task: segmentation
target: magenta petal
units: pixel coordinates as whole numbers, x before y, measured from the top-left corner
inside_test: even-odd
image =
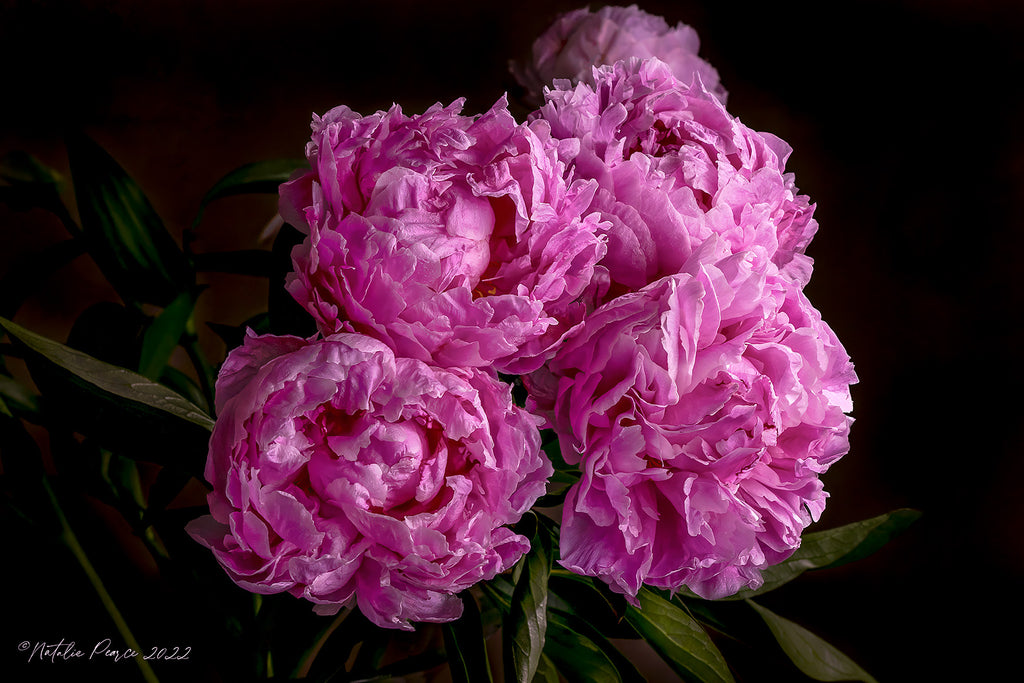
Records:
[[[787,557],[800,543],[801,532],[824,509],[825,497],[818,475],[848,450],[849,385],[857,379],[845,350],[793,282],[769,266],[759,271],[749,253],[732,254],[714,237],[699,248],[681,272],[614,299],[590,314],[544,369],[529,380],[535,406],[544,411],[559,436],[567,462],[578,461],[582,476],[569,492],[563,512],[560,561],[572,571],[598,577],[625,594],[634,596],[641,583],[677,591],[684,586],[709,599],[760,586],[762,569]]]
[[[538,368],[579,315],[575,312],[580,296],[591,286],[596,263],[605,255],[605,241],[598,233],[602,220],[588,208],[597,183],[573,180],[559,156],[559,145],[545,125],[516,124],[503,98],[480,117],[463,116],[461,100],[447,107],[436,105],[420,115],[408,116],[397,106],[364,118],[342,107],[314,120],[314,136],[306,151],[313,171],[281,186],[281,213],[309,224],[308,237],[292,254],[295,271],[288,276],[285,287],[312,316],[325,336],[352,328],[386,342],[399,355],[446,367]]]
[[[514,405],[510,388],[489,372],[463,368],[442,369],[411,358],[397,358],[385,343],[359,334],[341,333],[317,340],[250,336],[223,364],[231,374],[218,386],[228,387],[211,440],[208,467],[215,490],[209,496],[213,513],[189,524],[188,533],[210,549],[235,583],[255,593],[289,592],[309,600],[324,614],[355,601],[371,621],[385,627],[408,629],[414,621],[450,621],[462,613],[459,592],[510,567],[530,548],[527,541],[507,530],[543,495],[552,467],[541,451],[536,418]]]
[[[547,123],[553,138],[564,144],[556,145],[562,162],[573,165],[577,178],[594,180],[599,185],[589,209],[608,224],[601,234],[608,238],[608,254],[602,262],[611,277],[609,298],[679,272],[686,259],[712,236],[717,236],[732,254],[748,250],[759,263],[772,263],[787,280],[802,285],[810,276],[811,263],[803,253],[817,229],[811,202],[796,189],[793,176],[784,169],[789,148],[775,136],[750,130],[725,109],[723,101],[710,91],[708,82],[680,76],[656,53],[631,59],[619,58],[593,70],[593,78],[577,85],[557,80],[545,95],[545,104],[530,117],[533,124]]]
[[[699,39],[694,28],[681,23],[672,28],[662,17],[650,14],[633,5],[628,7],[607,6],[592,12],[588,7],[562,14],[533,44],[532,58],[527,65],[513,64],[512,72],[534,101],[542,100],[543,88],[556,79],[569,79],[574,86],[577,82],[593,83],[592,68],[632,57],[658,57],[668,63],[679,80],[688,84],[697,77],[724,103],[728,94],[719,83],[718,74],[712,66],[698,56]]]

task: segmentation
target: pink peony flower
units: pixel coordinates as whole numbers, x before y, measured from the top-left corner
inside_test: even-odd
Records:
[[[851,402],[849,385],[857,380],[846,352],[798,287],[756,268],[750,253],[733,254],[714,237],[699,250],[681,272],[611,301],[589,316],[546,368],[529,377],[532,407],[544,411],[558,433],[565,461],[579,466],[583,476],[566,497],[561,534],[561,563],[572,571],[601,578],[619,592],[634,596],[642,583],[673,590],[686,586],[704,598],[718,598],[761,585],[760,569],[784,560],[799,546],[802,530],[823,511],[826,495],[817,476],[848,451]]]
[[[578,317],[574,303],[592,280],[594,264],[605,254],[605,242],[596,234],[600,218],[580,213],[589,206],[597,183],[573,180],[562,165],[546,124],[516,125],[502,99],[479,118],[460,116],[461,100],[443,109],[439,104],[418,116],[406,117],[398,106],[365,118],[342,106],[313,121],[313,139],[306,151],[313,170],[281,187],[281,214],[310,235],[293,253],[294,271],[287,280],[287,289],[312,315],[325,335],[350,327],[385,341],[398,354],[445,366],[495,366],[503,372],[535,370],[549,354],[550,347]]]
[[[632,57],[644,58],[655,57],[668,64],[678,79],[688,85],[697,77],[724,105],[728,92],[720,85],[718,72],[698,55],[700,43],[696,30],[680,22],[672,29],[662,17],[649,14],[632,5],[628,7],[606,6],[593,13],[586,7],[562,15],[533,44],[531,62],[524,67],[512,63],[512,71],[518,81],[527,91],[528,98],[538,104],[543,102],[543,88],[550,87],[554,79],[569,79],[573,85],[582,82],[593,85],[592,68]]]
[[[599,186],[592,207],[610,224],[608,256],[600,266],[608,270],[614,296],[675,273],[699,245],[715,233],[728,242],[734,252],[752,251],[759,260],[774,262],[789,279],[804,284],[810,278],[811,262],[803,253],[817,228],[808,198],[797,194],[793,175],[784,171],[791,148],[775,136],[750,130],[728,112],[721,102],[698,83],[691,87],[674,76],[667,65],[655,59],[632,59],[594,70],[596,86],[562,84],[547,93],[547,103],[532,117],[549,122],[555,139],[580,142],[560,145],[562,159],[577,177],[597,179]]]
[[[512,566],[529,548],[529,541],[507,529],[542,495],[553,468],[540,452],[536,419],[512,403],[510,389],[482,370],[438,369],[413,359],[397,358],[385,344],[358,334],[338,334],[316,342],[297,338],[250,335],[242,346],[229,353],[217,382],[218,419],[212,435],[205,476],[214,487],[209,496],[211,514],[189,524],[188,533],[211,550],[236,584],[256,593],[288,592],[316,603],[318,612],[332,613],[354,601],[369,619],[382,627],[411,629],[410,621],[444,622],[458,618],[462,608],[457,593]]]

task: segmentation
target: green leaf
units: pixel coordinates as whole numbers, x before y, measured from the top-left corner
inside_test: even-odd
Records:
[[[722,655],[698,622],[684,610],[647,588],[641,588],[638,594],[639,608],[631,605],[627,608],[626,619],[677,674],[689,681],[699,681],[703,683],[726,683],[734,680]]]
[[[627,603],[623,595],[611,591],[604,582],[559,569],[552,572],[549,582],[549,609],[559,611],[567,615],[575,616],[590,624],[605,636],[613,638],[636,638],[636,634],[625,620]]]
[[[469,683],[488,682],[493,681],[488,661],[479,609],[473,596],[467,591],[462,594],[462,601],[464,606],[463,615],[457,621],[446,623],[443,629],[444,641],[452,677],[454,683]]]
[[[0,161],[0,178],[14,186],[35,185],[50,185],[57,187],[62,183],[62,177],[58,172],[42,163],[34,156],[21,150],[14,150],[5,155]]]
[[[745,599],[766,593],[794,579],[806,571],[835,567],[861,559],[873,553],[890,540],[905,530],[922,515],[919,511],[911,509],[898,509],[889,513],[829,530],[805,534],[799,548],[786,561],[762,571],[763,585],[755,590],[745,589],[723,600],[736,600]]]
[[[172,366],[168,365],[164,367],[159,378],[159,382],[181,396],[202,409],[207,415],[211,412],[201,389],[192,377]]]
[[[124,300],[166,305],[188,286],[192,279],[183,254],[166,229],[142,190],[111,156],[84,134],[68,136],[67,145],[77,204],[88,249],[101,269]]]
[[[125,454],[158,462],[175,462],[193,473],[201,472],[213,420],[194,405],[169,389],[129,370],[109,364],[39,335],[0,317],[0,325],[15,342],[25,350],[25,358],[33,378],[46,398],[48,411],[52,408],[87,436],[93,436],[113,450],[120,447],[126,450]]]
[[[645,679],[632,662],[597,628],[590,622],[583,618],[576,612],[571,613],[564,610],[549,611],[549,620],[558,621],[558,628],[567,628],[579,636],[586,639],[595,646],[603,653],[603,657],[615,668],[617,678],[624,683],[643,683]],[[631,633],[632,637],[636,637],[635,633]]]
[[[0,373],[0,397],[9,411],[7,415],[30,416],[37,416],[40,410],[39,396],[8,375]]]
[[[559,683],[560,680],[557,668],[552,660],[546,655],[542,653],[538,665],[537,671],[533,679],[533,683]]]
[[[569,620],[553,612],[549,617],[544,653],[570,683],[622,683],[623,679],[614,663],[605,650],[570,625]]]
[[[734,638],[730,625],[724,621],[720,612],[722,605],[721,601],[709,601],[701,599],[685,600],[682,594],[678,593],[673,596],[672,601],[700,623],[705,630],[709,629],[730,638]]]
[[[878,683],[874,678],[844,654],[818,636],[797,624],[774,613],[750,600],[746,601],[762,618],[787,656],[800,670],[813,679],[821,681],[861,681],[865,683]]]
[[[544,647],[544,652],[569,681],[616,681],[626,683],[642,683],[644,679],[631,662],[585,617],[591,611],[580,605],[568,605],[557,596],[549,593],[548,624]],[[505,576],[500,575],[480,585],[485,594],[506,614],[510,611],[510,605],[514,588]],[[576,661],[582,651],[590,652],[586,661]],[[548,518],[538,516],[542,521]]]
[[[520,574],[515,585],[509,613],[505,621],[503,633],[505,651],[504,658],[506,671],[505,681],[522,683],[530,683],[534,678],[544,646],[547,622],[548,579],[551,569],[551,537],[547,530],[538,523],[534,513],[530,513],[534,523],[530,552],[524,557]]]
[[[224,197],[241,194],[264,193],[277,194],[279,185],[288,180],[296,170],[308,166],[307,159],[275,159],[246,164],[230,172],[219,180],[207,193],[202,200],[198,214],[193,223],[193,228],[199,224],[204,210],[211,202]]]
[[[59,194],[63,178],[59,173],[43,164],[32,155],[20,150],[15,150],[5,155],[0,161],[0,179],[10,185],[0,187],[0,201],[7,203],[15,210],[27,210],[33,208],[56,210],[60,202]]]
[[[139,364],[139,373],[153,380],[158,380],[173,351],[178,345],[182,335],[186,332],[196,303],[196,297],[190,292],[184,292],[174,299],[153,322],[143,335],[142,349]]]
[[[839,546],[831,555],[835,556],[844,545],[850,550],[820,568],[832,568],[857,561],[871,555],[901,533],[922,516],[921,510],[902,508],[880,516],[847,525],[838,529],[819,532],[822,537],[813,536],[812,541],[814,545],[822,547],[822,553],[833,547]]]
[[[114,497],[122,503],[125,509],[131,508],[133,517],[139,517],[145,506],[145,498],[141,489],[141,480],[136,462],[123,457],[104,449],[98,449],[97,454],[99,458],[99,475],[103,482]],[[135,521],[126,514],[126,520]]]

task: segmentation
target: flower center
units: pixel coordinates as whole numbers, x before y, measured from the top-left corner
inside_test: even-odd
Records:
[[[305,433],[311,444],[312,454],[308,464],[310,483],[323,500],[340,506],[354,505],[370,511],[400,517],[413,513],[436,497],[444,484],[448,452],[441,444],[438,428],[424,417],[393,422],[361,411],[355,415],[326,407],[307,423]]]

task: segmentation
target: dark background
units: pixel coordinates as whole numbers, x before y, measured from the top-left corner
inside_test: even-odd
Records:
[[[993,680],[1018,663],[1020,587],[1024,574],[1021,433],[1021,258],[1024,230],[1018,203],[1024,196],[1024,14],[1018,0],[851,2],[646,2],[642,9],[695,26],[702,40],[702,55],[717,68],[730,95],[729,110],[754,129],[774,132],[795,148],[789,163],[801,190],[816,202],[820,230],[808,251],[817,265],[807,293],[843,341],[858,369],[851,453],[824,476],[832,497],[819,529],[910,506],[925,514],[909,532],[866,561],[807,577],[763,600],[766,605],[825,636],[882,681]],[[0,154],[22,148],[67,174],[61,136],[66,127],[82,127],[129,169],[176,237],[191,223],[204,192],[224,174],[247,161],[302,155],[311,115],[344,103],[365,115],[398,101],[409,114],[465,95],[467,114],[485,111],[509,86],[507,59],[522,56],[558,12],[575,9],[578,2],[313,2],[156,0],[148,2],[0,2]],[[49,546],[5,548],[3,662],[21,640],[72,636],[89,642],[110,627],[83,628],[77,615],[91,597],[77,566]],[[89,260],[83,257],[54,275],[16,318],[29,328],[62,340],[73,318],[96,300],[117,300]],[[200,229],[197,251],[253,247],[276,205],[269,196],[225,199],[211,207]],[[0,273],[19,257],[65,237],[58,223],[42,212],[14,213],[0,206]],[[207,318],[237,325],[264,305],[267,286],[244,277],[225,277],[201,301]],[[172,637],[188,642],[192,623],[202,618],[143,586],[127,597],[129,618],[180,628]],[[114,567],[128,550],[100,537],[99,553]],[[96,506],[82,524],[118,528],[113,515]],[[213,357],[224,352],[212,335],[203,339]],[[59,670],[32,668],[37,679]]]

